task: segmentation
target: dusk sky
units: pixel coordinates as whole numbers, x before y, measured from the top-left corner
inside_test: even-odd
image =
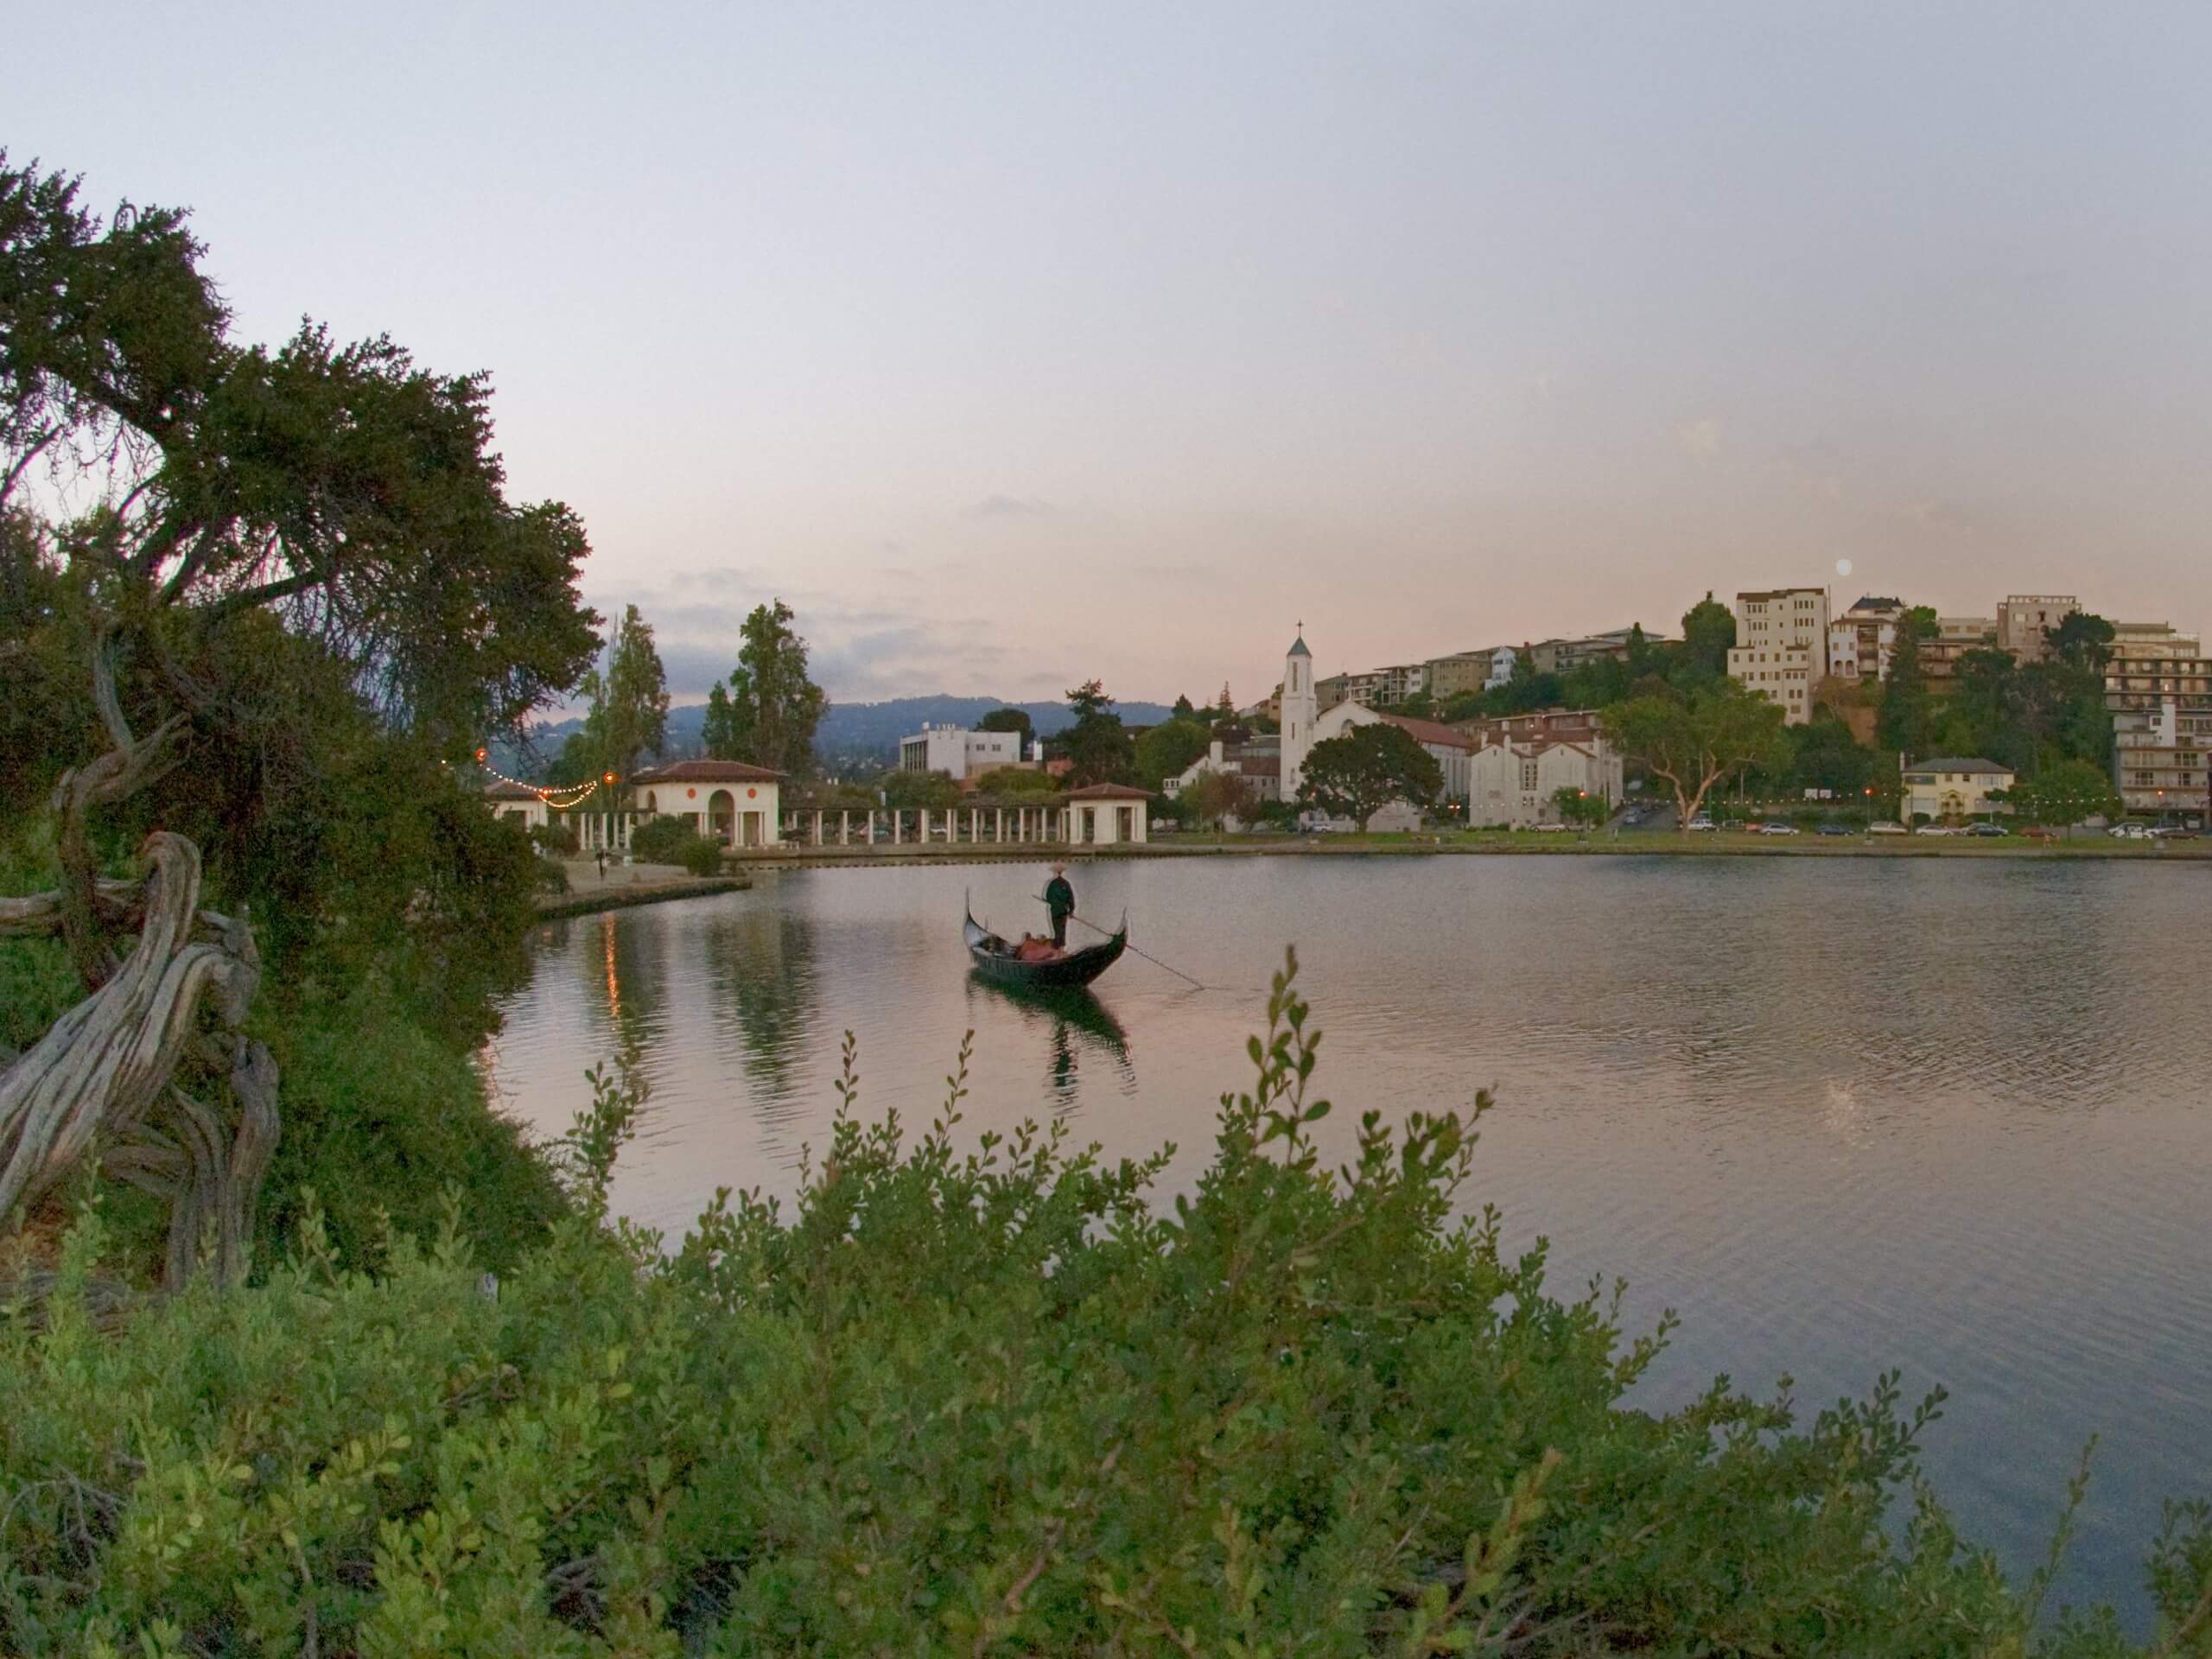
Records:
[[[188,204],[245,337],[279,339],[309,315],[350,335],[387,331],[439,370],[488,369],[513,492],[568,500],[590,527],[589,598],[645,608],[682,702],[730,666],[744,611],[785,596],[837,700],[943,690],[1039,698],[1096,675],[1124,698],[1264,695],[1300,620],[1323,673],[1639,620],[1668,632],[1701,593],[1812,582],[1986,615],[2007,591],[2073,591],[2105,614],[2212,627],[2212,8],[2195,5],[821,5],[591,6],[75,7],[65,26],[13,31],[0,144],[86,175],[90,198]]]

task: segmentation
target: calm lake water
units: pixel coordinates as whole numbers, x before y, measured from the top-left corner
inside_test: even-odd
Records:
[[[1079,866],[1072,874],[1086,915],[1133,918],[1132,942],[1205,982],[1199,992],[1132,955],[1099,982],[1095,1017],[1058,1019],[970,980],[958,935],[963,888],[998,926],[1038,925],[1041,865],[777,872],[751,891],[545,926],[532,984],[512,1001],[486,1064],[507,1108],[550,1135],[588,1098],[582,1071],[635,1036],[655,1092],[614,1195],[627,1215],[677,1233],[722,1184],[790,1193],[803,1145],[825,1143],[842,1032],[859,1037],[864,1108],[927,1125],[964,1029],[976,1030],[969,1129],[1059,1114],[1114,1155],[1178,1144],[1170,1192],[1204,1165],[1217,1095],[1248,1080],[1243,1039],[1262,1020],[1268,976],[1294,942],[1324,1040],[1320,1075],[1344,1147],[1361,1110],[1457,1106],[1492,1088],[1471,1196],[1503,1206],[1513,1237],[1551,1239],[1554,1290],[1569,1296],[1592,1274],[1626,1276],[1632,1329],[1674,1306],[1684,1323],[1641,1398],[1673,1404],[1721,1371],[1759,1392],[1786,1370],[1808,1410],[1901,1366],[1910,1398],[1941,1382],[1952,1394],[1928,1459],[1942,1494],[2018,1572],[2041,1554],[2082,1440],[2103,1435],[2066,1592],[2144,1609],[2139,1567],[2165,1497],[2212,1493],[2212,1241],[2206,1198],[2212,1163],[2204,967],[2212,925],[2212,867],[2014,861],[1330,856]]]

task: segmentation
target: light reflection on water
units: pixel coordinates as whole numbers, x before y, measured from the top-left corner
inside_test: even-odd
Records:
[[[1217,1096],[1249,1077],[1243,1049],[1286,943],[1296,942],[1324,1039],[1319,1084],[1341,1103],[1324,1144],[1345,1154],[1360,1110],[1459,1106],[1491,1087],[1473,1197],[1502,1204],[1516,1240],[1548,1233],[1562,1294],[1595,1274],[1626,1275],[1636,1325],[1673,1306],[1685,1323],[1645,1389],[1655,1402],[1681,1400],[1719,1370],[1757,1389],[1787,1370],[1808,1409],[1902,1365],[1909,1395],[1942,1381],[1953,1395],[1929,1465],[1970,1528],[2020,1567],[2039,1554],[2082,1440],[2105,1435],[2066,1592],[2140,1605],[2138,1565],[2164,1496],[2212,1491],[2212,1299],[2203,1197],[2212,1135],[2201,1101],[2212,1057],[2202,1007],[2212,870],[2021,860],[1326,859],[1103,864],[1074,872],[1087,914],[1133,917],[1135,942],[1212,988],[1198,993],[1131,956],[1076,1009],[1040,1009],[970,979],[958,935],[963,888],[982,918],[1022,924],[1042,874],[1027,866],[779,872],[746,893],[547,925],[533,982],[510,1004],[492,1067],[508,1108],[553,1134],[588,1099],[582,1073],[627,1039],[638,1044],[654,1099],[615,1184],[621,1211],[676,1232],[722,1184],[790,1193],[803,1145],[825,1141],[843,1030],[859,1036],[862,1109],[925,1125],[938,1110],[963,1031],[977,1032],[965,1110],[970,1131],[1059,1115],[1115,1157],[1177,1143],[1168,1192],[1203,1167]]]

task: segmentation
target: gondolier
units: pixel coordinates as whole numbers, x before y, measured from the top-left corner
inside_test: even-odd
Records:
[[[1065,948],[1067,920],[1076,910],[1076,899],[1071,887],[1065,878],[1065,864],[1056,863],[1052,866],[1052,877],[1045,889],[1044,897],[1051,920],[1053,943],[1062,948]]]

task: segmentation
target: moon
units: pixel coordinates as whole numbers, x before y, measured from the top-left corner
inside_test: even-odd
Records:
[[[1853,563],[1849,558],[1837,560],[1835,566],[1838,575],[1849,576],[1853,570]]]

